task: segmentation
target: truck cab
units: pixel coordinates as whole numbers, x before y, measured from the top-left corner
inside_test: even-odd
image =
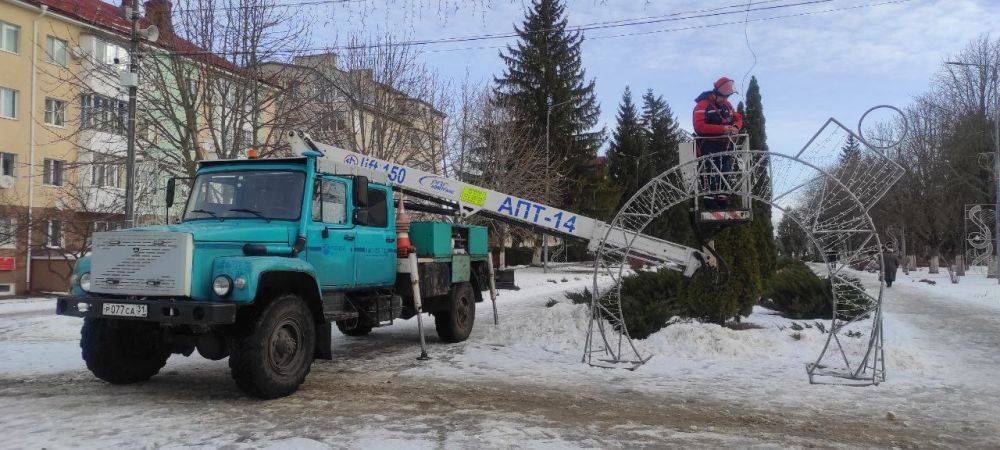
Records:
[[[421,256],[419,292],[424,304],[416,304],[408,275],[398,277],[396,213],[394,191],[388,183],[373,182],[364,176],[320,172],[317,167],[318,151],[295,158],[204,161],[199,166],[179,223],[93,234],[91,255],[80,259],[73,270],[71,295],[57,298],[57,314],[82,317],[81,345],[86,366],[99,378],[118,385],[143,381],[156,374],[172,354],[199,354],[214,361],[228,357],[233,378],[242,390],[255,397],[274,398],[293,393],[306,378],[314,358],[331,359],[331,330],[333,323],[347,336],[365,336],[374,328],[424,312],[433,314],[438,333],[445,342],[460,342],[469,336],[486,281],[486,228],[439,222],[414,222],[414,229],[436,229],[414,245]],[[167,207],[174,205],[176,181],[172,179],[167,188]]]

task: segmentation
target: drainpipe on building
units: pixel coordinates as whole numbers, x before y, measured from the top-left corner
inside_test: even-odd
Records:
[[[31,267],[32,261],[32,249],[33,211],[34,189],[36,134],[37,87],[38,43],[38,22],[48,11],[48,5],[41,5],[39,14],[33,19],[32,58],[32,67],[30,111],[31,122],[30,127],[28,190],[28,213],[26,271],[26,283],[28,292],[32,291]]]

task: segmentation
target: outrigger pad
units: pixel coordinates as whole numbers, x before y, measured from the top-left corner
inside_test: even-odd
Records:
[[[706,222],[745,222],[751,220],[751,211],[747,210],[719,210],[717,211],[700,211],[698,217],[699,221]]]

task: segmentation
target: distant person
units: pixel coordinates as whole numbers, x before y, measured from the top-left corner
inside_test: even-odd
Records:
[[[743,126],[742,116],[736,111],[728,100],[729,96],[736,93],[733,80],[726,77],[720,77],[714,84],[713,90],[703,92],[695,99],[696,103],[693,114],[693,120],[695,135],[703,139],[696,139],[697,145],[697,157],[732,150],[732,140],[730,136],[739,133]],[[723,195],[705,197],[705,207],[710,210],[723,209],[728,207],[728,197]],[[712,158],[715,167],[709,170],[724,172],[730,171],[732,167],[732,157],[727,155]],[[709,177],[709,190],[717,190],[721,188],[722,180],[720,176],[714,175]]]
[[[883,253],[883,278],[886,284],[886,286],[891,288],[892,284],[895,280],[898,267],[900,263],[899,258],[891,247],[886,247]]]

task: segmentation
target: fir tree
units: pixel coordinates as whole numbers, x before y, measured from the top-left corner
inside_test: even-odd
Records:
[[[500,55],[506,67],[503,75],[495,78],[497,98],[502,104],[512,109],[516,120],[523,122],[524,127],[543,143],[547,126],[550,138],[550,164],[554,165],[558,162],[569,180],[579,180],[596,154],[603,139],[603,131],[591,131],[599,119],[600,110],[594,92],[594,80],[587,81],[582,65],[581,55],[582,33],[567,31],[567,20],[564,14],[565,8],[561,0],[534,0],[521,27],[514,27],[520,39],[514,47],[508,46]],[[561,205],[572,208],[580,203],[579,189],[570,189]]]

